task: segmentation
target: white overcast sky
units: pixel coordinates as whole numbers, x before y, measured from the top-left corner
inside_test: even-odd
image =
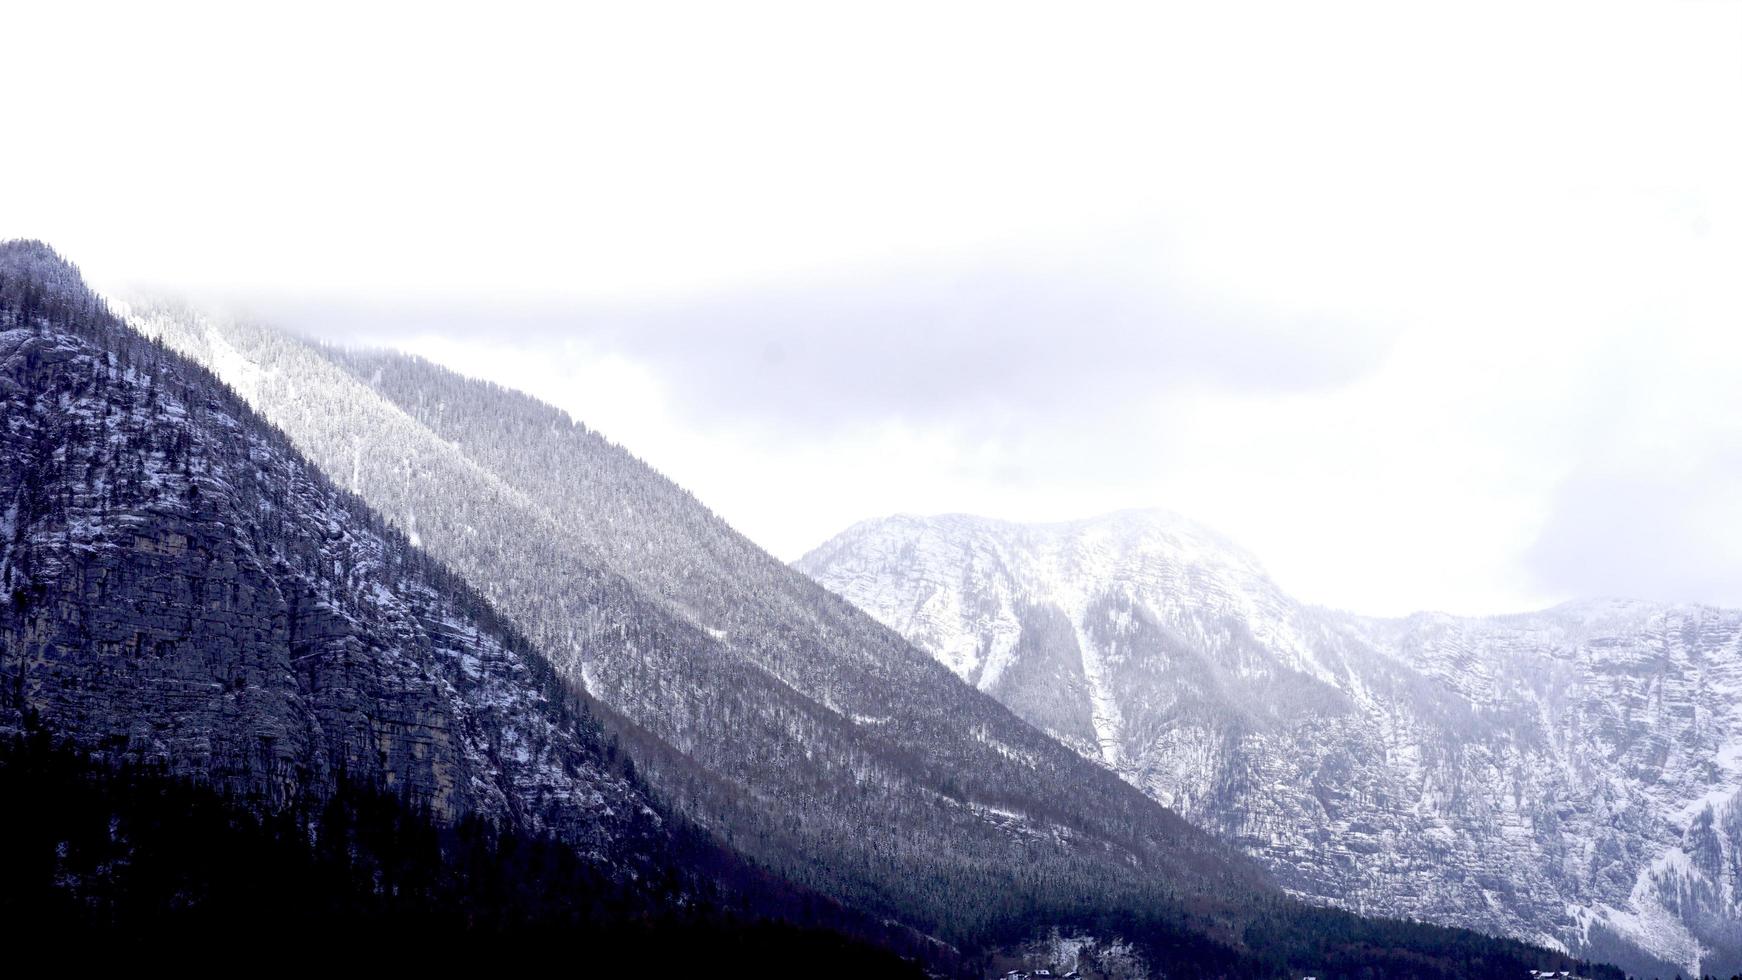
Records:
[[[1658,0],[1643,3],[753,4],[367,5],[13,5],[6,10],[0,235],[46,238],[107,289],[144,284],[229,303],[330,339],[391,343],[544,396],[648,459],[780,557],[791,559],[857,519],[903,510],[1057,520],[1128,506],[1165,506],[1220,528],[1255,552],[1301,598],[1372,613],[1504,611],[1607,593],[1742,606],[1742,2]]]

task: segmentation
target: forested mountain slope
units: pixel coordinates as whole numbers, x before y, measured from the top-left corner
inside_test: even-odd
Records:
[[[11,924],[188,927],[201,916],[227,916],[212,888],[246,876],[224,862],[271,856],[310,900],[336,925],[353,908],[357,925],[388,920],[493,932],[552,922],[573,929],[643,926],[669,915],[704,930],[734,909],[846,928],[900,946],[906,936],[758,875],[647,793],[577,685],[569,684],[470,588],[302,458],[285,438],[204,368],[139,335],[106,310],[69,265],[40,243],[0,243],[0,740],[60,747],[2,752],[8,786],[58,785],[96,809],[9,797],[10,826],[0,901]],[[520,847],[539,854],[501,894],[473,890],[467,918],[455,921],[438,897],[465,892],[463,861],[510,859]],[[187,856],[198,844],[187,828],[165,827],[159,799],[184,799],[239,849],[168,863],[159,844]],[[352,822],[357,802],[385,822]],[[578,889],[553,902],[544,887]],[[418,880],[381,876],[387,865]]]
[[[567,416],[520,394],[466,379],[411,358],[318,348],[269,330],[162,308],[137,310],[131,319],[145,332],[214,366],[315,460],[474,584],[544,650],[558,669],[652,735],[637,758],[659,789],[746,852],[798,879],[862,906],[959,938],[1050,904],[1064,911],[1095,904],[1101,890],[1135,889],[1165,906],[1175,893],[1267,893],[1270,888],[1255,867],[954,679],[929,657],[733,532],[685,492]]]
[[[214,318],[173,305],[140,305],[129,318],[140,330],[211,365],[317,462],[471,582],[569,676],[639,727],[636,760],[655,787],[761,863],[848,901],[973,947],[1026,939],[1035,928],[1058,922],[1138,939],[1161,966],[1190,964],[1206,975],[1283,975],[1294,964],[1346,963],[1359,969],[1408,960],[1422,976],[1472,975],[1473,962],[1521,969],[1547,954],[1477,937],[1315,911],[1284,900],[1253,866],[1118,779],[1042,734],[868,617],[753,546],[680,488],[564,414],[523,395],[398,355],[320,348],[260,326]]]
[[[346,780],[324,797],[305,795],[277,807],[153,765],[114,765],[74,749],[38,727],[23,737],[0,736],[0,799],[29,803],[0,809],[7,873],[0,876],[0,916],[10,935],[45,943],[78,944],[88,963],[114,953],[132,960],[189,956],[243,960],[270,949],[274,966],[331,969],[337,953],[348,967],[390,965],[392,969],[544,968],[555,958],[579,961],[587,971],[624,976],[690,976],[753,963],[758,977],[936,978],[941,974],[879,945],[773,915],[754,915],[740,890],[727,902],[673,904],[641,882],[548,838],[477,818],[446,822],[400,794]],[[764,890],[755,902],[791,897]]]
[[[405,787],[440,815],[501,818],[611,854],[657,837],[660,822],[639,790],[607,764],[596,724],[547,666],[460,581],[413,549],[355,498],[339,490],[205,370],[144,339],[108,315],[51,254],[13,243],[5,246],[5,330],[0,335],[0,399],[4,404],[0,579],[10,600],[0,615],[0,719],[17,728],[26,714],[117,756],[165,764],[172,773],[199,773],[218,786],[279,801],[332,785],[340,773],[371,784]]]
[[[1417,917],[1535,939],[1630,965],[1646,975],[1742,971],[1742,613],[1613,601],[1570,605],[1526,616],[1471,620],[1435,615],[1376,621],[1302,606],[1278,589],[1253,557],[1206,528],[1165,512],[1139,511],[1062,524],[1021,525],[967,516],[899,517],[864,522],[818,548],[796,564],[1037,724],[1262,861],[1289,890],[1366,912]]]

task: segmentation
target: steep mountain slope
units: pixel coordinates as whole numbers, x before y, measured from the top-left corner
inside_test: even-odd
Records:
[[[1726,973],[1741,966],[1742,831],[1737,790],[1742,783],[1742,614],[1617,602],[1564,607],[1531,616],[1475,621],[1432,615],[1380,622],[1306,607],[1283,595],[1253,558],[1207,529],[1165,512],[1130,512],[1067,524],[1019,525],[965,516],[899,517],[862,523],[813,551],[796,564],[1043,728],[1261,860],[1290,891],[1364,911],[1411,916],[1529,938],[1667,975],[1677,969]]]
[[[404,788],[444,817],[479,815],[551,832],[605,855],[629,855],[658,835],[660,822],[639,790],[606,764],[597,728],[547,667],[459,581],[425,559],[297,456],[288,443],[201,369],[148,343],[101,310],[51,253],[9,243],[4,254],[8,305],[0,345],[0,403],[4,403],[0,482],[7,495],[0,524],[0,579],[10,599],[0,617],[0,724],[16,728],[26,714],[115,756],[149,761],[275,802],[330,787],[340,773],[371,784]]]
[[[605,733],[592,705],[466,585],[330,481],[205,369],[140,336],[106,310],[65,262],[39,243],[0,243],[0,761],[9,787],[52,785],[69,794],[8,816],[0,902],[13,926],[150,924],[183,935],[195,921],[239,922],[212,889],[249,880],[228,862],[257,856],[275,863],[255,870],[321,905],[296,911],[328,927],[447,922],[457,934],[544,927],[638,930],[670,919],[669,936],[724,938],[714,927],[745,911],[789,921],[779,934],[841,953],[819,924],[905,947],[909,937],[753,872],[650,795]],[[160,801],[186,802],[228,851],[204,851]],[[65,758],[12,744],[23,734],[61,744]],[[484,861],[490,873],[453,865]]]
[[[640,728],[636,761],[659,792],[770,868],[860,906],[974,947],[1025,940],[1035,926],[1068,922],[1136,937],[1159,966],[1190,964],[1233,975],[1281,974],[1289,963],[1324,963],[1332,948],[1348,950],[1352,962],[1384,963],[1400,947],[1429,975],[1459,975],[1470,962],[1536,963],[1532,950],[1316,912],[1284,900],[1253,866],[1104,770],[1043,735],[860,612],[753,546],[677,486],[560,412],[524,396],[401,356],[319,348],[261,327],[220,320],[174,306],[140,306],[130,317],[139,330],[213,366],[316,461],[479,588],[555,665]]]
[[[559,669],[655,737],[637,757],[658,787],[755,857],[845,899],[959,937],[1042,899],[1043,879],[1085,883],[1109,869],[1145,868],[1143,880],[1119,870],[1131,887],[1164,895],[1175,888],[1263,893],[1268,887],[1254,867],[950,677],[933,660],[738,536],[684,492],[597,435],[534,400],[402,357],[319,349],[267,330],[161,308],[134,314],[139,329],[217,368],[313,458],[467,578],[535,640]]]

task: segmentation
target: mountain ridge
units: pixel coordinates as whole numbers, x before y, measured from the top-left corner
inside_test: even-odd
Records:
[[[864,859],[831,854],[827,864],[793,865],[791,855],[817,861],[819,844],[790,843],[741,802],[708,803],[733,787],[772,787],[790,781],[793,765],[842,767],[849,787],[916,778],[925,789],[901,808],[920,805],[990,854],[1031,839],[1065,855],[1157,855],[1182,846],[1179,860],[1221,863],[1220,848],[1171,814],[1155,810],[1116,781],[1097,789],[1132,826],[1155,825],[1155,836],[1136,842],[1102,815],[1090,815],[1061,792],[1051,800],[1017,788],[1038,778],[1034,764],[1075,766],[1077,761],[990,700],[970,700],[966,717],[984,716],[985,735],[967,735],[956,700],[968,693],[909,677],[938,669],[932,660],[731,531],[716,515],[691,518],[700,506],[690,495],[555,410],[506,389],[457,379],[429,365],[401,358],[320,348],[240,324],[181,324],[162,309],[140,309],[134,324],[198,358],[228,367],[303,449],[455,566],[472,569],[488,598],[531,630],[558,668],[600,694],[603,702],[675,749],[681,772],[642,769],[702,821],[823,889]],[[533,434],[578,442],[538,452],[568,468],[504,494],[491,479],[464,484],[466,470],[495,447],[520,445]],[[671,545],[633,535],[661,510],[680,514],[682,535],[697,534],[690,520],[702,521],[699,553],[650,558]],[[533,552],[478,530],[479,515],[515,513],[537,530],[511,538],[549,551]],[[440,428],[440,418],[458,411],[454,393],[485,400],[489,408],[467,422],[491,428],[491,435]],[[418,411],[418,391],[449,384],[442,397],[425,399],[421,432],[393,429]],[[732,583],[748,569],[779,584],[752,592]],[[1034,773],[993,784],[961,774],[1012,769]],[[1236,860],[1229,873],[1262,890],[1262,874]],[[984,759],[965,767],[938,755],[940,744]],[[915,693],[894,710],[888,685],[896,677]],[[574,480],[592,480],[606,487],[603,505]],[[886,719],[905,717],[918,732],[892,731]],[[832,667],[822,670],[823,642],[838,647]],[[396,400],[378,395],[380,385],[402,384]],[[776,812],[791,805],[750,790]],[[255,359],[234,360],[212,337]],[[816,785],[838,795],[844,785],[832,777]],[[877,799],[832,804],[850,813]],[[882,904],[875,890],[843,894]],[[715,569],[704,578],[693,563],[700,556]],[[295,384],[273,374],[294,363]],[[310,399],[310,378],[320,379],[322,399]],[[986,806],[1022,815],[992,818]],[[866,826],[886,825],[889,818],[866,816]],[[642,756],[675,758],[643,745]],[[1100,781],[1072,783],[1076,793]],[[501,462],[484,469],[501,478]]]
[[[1414,962],[1433,976],[1461,975],[1454,963],[1542,963],[1546,954],[1470,936],[1342,916],[1286,901],[1256,866],[956,680],[931,657],[746,540],[684,490],[575,420],[527,396],[399,355],[318,347],[263,327],[141,304],[132,313],[133,326],[247,383],[249,395],[310,457],[463,574],[529,634],[554,664],[651,737],[628,745],[642,774],[686,813],[769,867],[846,902],[974,946],[1026,942],[1037,925],[1091,926],[1138,942],[1156,969],[1187,967],[1227,975],[1271,974],[1290,962]],[[470,471],[475,462],[511,486],[509,493]]]
[[[320,472],[212,372],[130,329],[84,286],[75,268],[39,242],[0,242],[0,737],[8,786],[60,785],[93,811],[60,800],[43,811],[67,819],[65,827],[19,814],[5,843],[20,872],[0,889],[0,905],[44,929],[166,940],[205,921],[234,922],[219,892],[257,887],[224,862],[252,856],[273,862],[328,927],[441,928],[481,942],[552,927],[720,940],[732,922],[818,946],[876,943],[911,955],[932,945],[753,870],[650,793],[605,726],[614,716],[564,679],[472,587]],[[524,877],[503,884],[462,865],[480,860],[520,866]],[[242,854],[200,854],[195,828],[210,825]],[[196,810],[182,827],[153,800],[181,799]],[[557,902],[539,888],[581,888]]]
[[[1742,689],[1742,614],[1700,606],[1586,599],[1537,612],[1485,618],[1429,613],[1382,620],[1300,604],[1281,592],[1250,556],[1176,547],[1165,521],[1149,536],[1117,537],[1147,523],[1122,514],[1041,525],[900,517],[860,522],[795,563],[1039,725],[1257,857],[1294,893],[1363,910],[1485,928],[1631,959],[1642,972],[1736,967],[1742,825],[1724,801],[1736,799],[1742,720],[1732,706]]]
[[[551,750],[576,762],[602,760],[601,738],[584,705],[465,584],[422,556],[288,449],[288,443],[203,369],[155,347],[78,295],[77,273],[47,249],[8,244],[5,272],[59,284],[65,295],[23,299],[0,351],[8,449],[4,485],[17,488],[6,510],[8,718],[14,728],[26,712],[74,733],[84,705],[125,704],[122,744],[185,772],[235,765],[234,780],[216,769],[215,783],[284,799],[338,771],[413,787],[438,813],[455,816],[481,808],[541,827],[538,812],[491,782]],[[226,714],[256,719],[252,724],[271,745],[258,761],[235,749],[200,745],[223,732]],[[353,711],[380,710],[390,702],[423,706],[401,721],[381,719],[350,743]],[[136,682],[170,684],[180,694],[168,704],[129,698],[120,682],[137,670]],[[473,710],[501,710],[510,725],[497,735],[471,731],[475,746],[449,742],[474,726]],[[532,723],[548,714],[576,733],[536,735]],[[206,670],[225,676],[216,702],[203,693]],[[610,790],[625,801],[641,799],[625,782]],[[321,707],[324,696],[347,699],[339,707]],[[562,795],[554,783],[533,793]]]

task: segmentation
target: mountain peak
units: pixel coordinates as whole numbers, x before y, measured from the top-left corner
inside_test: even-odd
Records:
[[[897,518],[861,523],[811,552],[797,565],[1032,722],[1200,825],[1246,847],[1289,889],[1326,902],[1502,932],[1621,959],[1643,975],[1724,965],[1725,976],[1742,957],[1726,930],[1737,920],[1742,880],[1723,863],[1742,848],[1742,820],[1720,805],[1742,797],[1742,613],[1616,598],[1577,601],[1535,612],[1477,619],[1429,612],[1383,621],[1303,606],[1280,591],[1251,556],[1215,532],[1166,510],[1130,510],[1065,523],[1023,524],[967,517]],[[1569,851],[1603,858],[1567,862]]]
[[[1130,508],[1081,519],[1030,523],[963,513],[927,515],[904,513],[862,521],[804,555],[794,565],[809,574],[832,563],[832,557],[857,548],[908,553],[926,548],[975,551],[986,557],[999,552],[1027,552],[1050,555],[1072,572],[1067,582],[1054,575],[1053,586],[1069,588],[1069,581],[1083,581],[1085,574],[1099,578],[1138,579],[1160,575],[1218,579],[1221,590],[1260,593],[1272,598],[1281,596],[1257,557],[1220,532],[1170,510],[1159,508]]]
[[[45,242],[33,239],[13,239],[0,242],[0,281],[25,280],[60,291],[85,288],[79,269]]]

